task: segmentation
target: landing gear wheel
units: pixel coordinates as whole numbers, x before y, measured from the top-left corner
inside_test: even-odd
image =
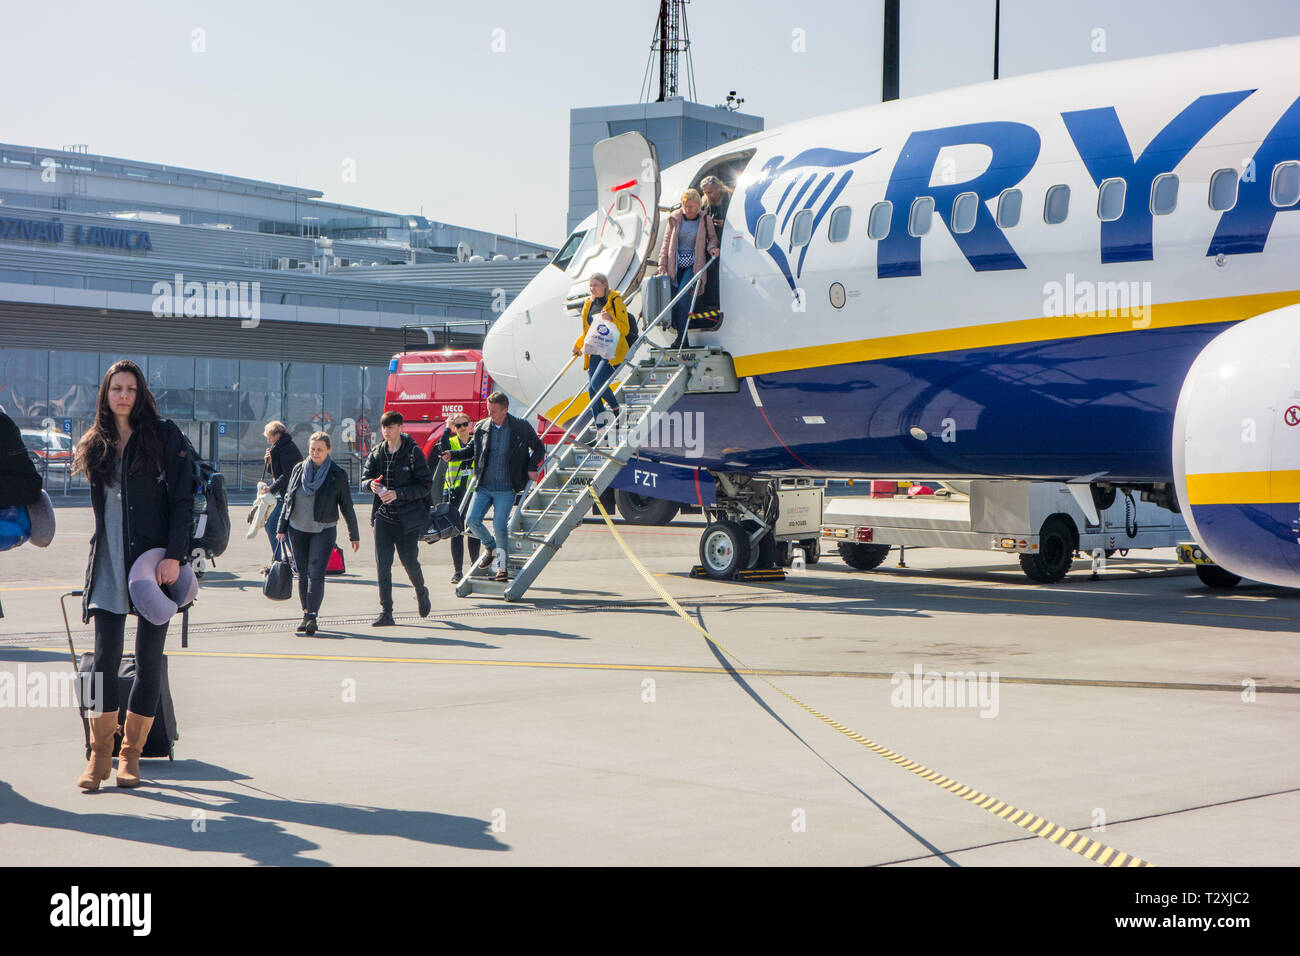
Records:
[[[751,544],[748,562],[745,566],[747,570],[772,568],[777,566],[777,543],[770,530],[755,544]],[[752,520],[746,520],[740,525],[746,534],[751,535],[760,526]]]
[[[699,551],[701,563],[709,577],[717,579],[730,579],[738,571],[748,566],[750,551],[748,536],[741,526],[729,520],[722,520],[708,524],[701,537]]]
[[[840,542],[837,546],[841,557],[847,565],[858,570],[871,570],[877,567],[884,561],[890,550],[890,545],[861,544],[844,542]]]
[[[1019,559],[1023,573],[1032,580],[1041,583],[1054,583],[1064,578],[1073,564],[1074,538],[1069,525],[1059,518],[1054,517],[1046,520],[1040,533],[1038,553],[1032,554],[1020,553]]]
[[[1195,569],[1198,577],[1205,586],[1215,589],[1229,589],[1235,587],[1243,578],[1215,565],[1196,565]]]
[[[617,492],[613,489],[608,489],[600,495],[600,502],[606,512],[612,518],[616,516],[617,496]],[[600,513],[593,502],[593,513],[599,517]],[[626,520],[627,516],[625,512],[623,516]]]
[[[678,512],[680,506],[676,503],[621,490],[610,492],[612,497],[616,497],[618,512],[627,523],[637,525],[661,525],[670,523]],[[606,508],[612,513],[614,505],[610,504]]]

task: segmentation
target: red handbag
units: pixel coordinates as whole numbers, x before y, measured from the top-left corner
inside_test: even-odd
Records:
[[[328,575],[344,574],[346,570],[344,556],[342,550],[336,545],[332,550],[324,573]]]

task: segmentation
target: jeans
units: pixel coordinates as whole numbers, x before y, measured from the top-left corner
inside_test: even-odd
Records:
[[[288,533],[297,569],[299,597],[304,614],[316,616],[322,603],[325,571],[337,538],[337,527],[332,527],[316,533],[304,532],[290,526]]]
[[[163,650],[168,624],[155,625],[140,616],[137,626],[135,644],[136,674],[127,704],[128,711],[146,717],[154,717],[160,696]],[[95,609],[92,613],[95,628],[94,671],[95,679],[102,682],[102,700],[95,700],[89,709],[96,713],[118,713],[121,707],[118,689],[118,674],[123,652],[126,615]]]
[[[589,369],[589,396],[594,402],[591,408],[592,416],[598,416],[602,407],[608,408],[616,417],[619,411],[619,404],[613,394],[606,384],[616,371],[615,366],[607,359],[597,356],[590,356]]]
[[[271,510],[265,527],[266,533],[271,547],[273,561],[277,554],[278,549],[277,532],[279,520],[283,511],[284,502],[282,497],[277,496],[277,503]]]
[[[418,527],[408,533],[403,531],[401,525],[377,518],[374,523],[374,540],[381,611],[392,614],[392,564],[395,551],[418,595],[423,596],[426,590],[421,567],[419,561],[418,548],[421,531]]]
[[[496,550],[499,541],[502,548],[508,547],[508,526],[515,495],[514,491],[497,491],[475,490],[467,519],[467,526],[483,543],[486,548]],[[495,537],[486,530],[483,520],[490,505],[493,509],[493,523],[496,533]]]
[[[687,348],[687,331],[693,296],[697,294],[693,287],[674,304],[672,316],[672,328],[678,332],[675,348]],[[694,276],[694,269],[679,269],[677,278],[673,283],[672,295],[676,296],[681,290]]]

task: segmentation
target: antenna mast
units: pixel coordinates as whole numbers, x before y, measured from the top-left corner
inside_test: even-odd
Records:
[[[641,97],[642,102],[648,102],[653,88],[650,81],[656,64],[658,71],[658,87],[655,102],[663,102],[672,97],[681,95],[679,65],[681,55],[685,54],[686,97],[692,101],[696,100],[696,95],[691,57],[689,32],[686,19],[685,6],[690,0],[660,0],[658,17],[652,39],[650,56],[643,81]]]

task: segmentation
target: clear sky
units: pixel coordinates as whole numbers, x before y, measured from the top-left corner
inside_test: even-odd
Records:
[[[561,242],[567,205],[569,109],[638,101],[658,6],[657,0],[259,0],[119,0],[64,0],[58,3],[8,3],[0,17],[0,53],[4,60],[0,141],[51,147],[87,142],[89,151],[322,189],[330,200],[395,211],[511,234],[552,245]],[[698,101],[713,105],[734,88],[769,126],[880,100],[882,0],[693,0],[687,7]],[[1300,33],[1299,0],[1002,0],[1002,75]],[[991,79],[993,0],[902,0],[902,91],[904,96]],[[1097,29],[1104,31],[1104,52],[1095,51]],[[354,182],[343,175],[347,160],[354,161]]]

